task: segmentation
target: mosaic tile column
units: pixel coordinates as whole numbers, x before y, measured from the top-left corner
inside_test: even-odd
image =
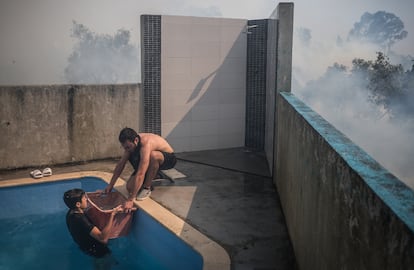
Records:
[[[267,51],[267,20],[248,20],[247,39],[247,60],[246,93],[246,127],[245,146],[260,150],[264,150],[265,132],[266,108],[266,83]]]
[[[161,135],[161,15],[141,15],[141,76],[144,105],[144,131]]]

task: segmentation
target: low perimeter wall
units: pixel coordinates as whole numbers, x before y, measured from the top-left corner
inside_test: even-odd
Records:
[[[142,122],[142,115],[140,103],[140,88],[138,84],[126,84],[122,85],[59,85],[37,86],[0,86],[0,169],[6,169],[85,161],[95,159],[101,159],[121,156],[118,140],[119,131],[126,126],[139,130]]]
[[[350,269],[414,269],[414,192],[392,175],[362,150],[291,94],[283,93],[278,97],[277,110],[278,120],[276,173],[274,179],[278,190],[299,269]]]

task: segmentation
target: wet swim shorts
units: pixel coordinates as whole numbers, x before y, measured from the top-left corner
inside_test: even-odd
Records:
[[[176,157],[174,153],[170,153],[162,152],[162,153],[164,156],[164,161],[162,165],[161,165],[159,169],[161,170],[165,170],[170,169],[174,167],[176,163],[177,162]]]

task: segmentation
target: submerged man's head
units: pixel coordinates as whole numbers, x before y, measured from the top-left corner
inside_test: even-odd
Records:
[[[81,207],[82,205],[82,200],[85,196],[85,191],[81,189],[77,188],[66,191],[64,194],[63,199],[68,208],[72,209],[76,209]]]

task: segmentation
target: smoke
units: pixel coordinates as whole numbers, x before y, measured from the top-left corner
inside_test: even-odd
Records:
[[[130,44],[130,32],[120,28],[114,35],[104,34],[98,34],[91,31],[84,25],[73,21],[72,37],[78,41],[74,44],[74,49],[68,60],[68,64],[65,70],[65,77],[68,83],[84,83],[103,84],[108,83],[112,84],[117,83],[134,82],[138,82],[138,49],[134,46]]]
[[[311,30],[299,29],[294,34],[292,91],[297,96],[375,159],[388,170],[414,190],[414,145],[412,137],[414,130],[414,120],[412,115],[401,113],[393,116],[382,105],[378,105],[371,102],[366,78],[355,76],[351,76],[352,60],[358,58],[375,61],[377,52],[381,48],[375,44],[352,41],[344,41],[339,37],[335,40],[315,41],[311,39]],[[406,68],[413,64],[411,56],[404,56],[394,52],[390,52],[392,62],[397,60],[401,61],[393,64],[402,64]]]

